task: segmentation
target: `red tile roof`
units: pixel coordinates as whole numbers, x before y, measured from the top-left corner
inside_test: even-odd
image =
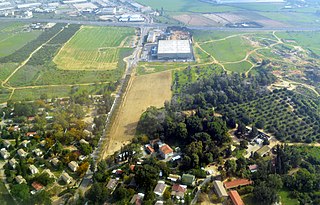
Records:
[[[153,148],[152,147],[148,145],[146,148],[147,148],[147,149],[150,153],[154,153],[155,152]]]
[[[27,132],[26,135],[28,137],[33,136],[37,134],[37,132]]]
[[[173,151],[170,147],[170,146],[166,144],[167,145],[164,145],[159,149],[163,152],[161,153],[168,154],[173,152]]]
[[[187,189],[179,184],[174,184],[172,187],[172,191],[179,192],[185,192],[186,190]]]
[[[241,198],[237,191],[233,190],[232,189],[229,193],[229,195],[234,205],[244,205],[244,203]]]
[[[253,182],[247,179],[236,179],[236,180],[224,182],[224,185],[226,189],[235,188],[239,186],[244,186],[252,184]]]
[[[38,191],[42,189],[43,189],[43,185],[35,181],[36,182],[34,182],[31,184],[34,189]]]

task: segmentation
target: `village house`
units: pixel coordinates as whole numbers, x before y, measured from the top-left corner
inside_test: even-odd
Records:
[[[79,166],[77,162],[73,161],[72,161],[68,163],[68,167],[74,172],[77,170]]]
[[[32,175],[39,173],[39,171],[34,165],[30,165],[29,168],[30,171]]]
[[[223,183],[220,181],[217,180],[213,182],[214,188],[216,193],[219,198],[227,198],[228,196],[228,195],[224,186],[223,187]]]
[[[258,168],[258,165],[256,164],[252,164],[254,165],[249,165],[248,167],[251,173],[256,172]]]
[[[0,153],[3,159],[8,159],[10,157],[10,153],[4,148],[3,147],[0,151]]]
[[[43,141],[40,141],[40,144],[43,148],[46,144],[46,141],[45,140],[41,140]]]
[[[26,148],[27,148],[27,147],[30,142],[29,140],[25,140],[21,142],[21,145]]]
[[[51,163],[55,166],[57,166],[59,162],[60,161],[56,158],[53,158],[51,161]]]
[[[166,178],[168,179],[172,181],[172,182],[176,182],[180,180],[181,180],[181,176],[180,175],[168,174],[170,175]]]
[[[63,172],[60,177],[60,179],[64,181],[66,184],[70,184],[73,180],[73,179],[67,172]]]
[[[106,187],[110,190],[112,190],[112,192],[113,192],[118,184],[118,179],[110,179]]]
[[[160,148],[159,146],[159,151],[162,158],[167,159],[168,159],[168,158],[173,156],[173,152],[172,148],[168,145],[167,144],[163,144]]]
[[[15,178],[16,182],[19,184],[26,183],[26,181],[21,175],[17,175]]]
[[[182,184],[189,186],[194,186],[195,182],[195,176],[190,174],[183,174],[182,177]]]
[[[38,148],[34,150],[33,149],[34,154],[39,157],[40,156],[44,153]]]
[[[250,185],[254,182],[247,179],[235,179],[237,180],[229,181],[224,182],[224,187],[227,189],[237,188],[238,187]]]
[[[231,190],[229,193],[230,198],[233,204],[234,205],[245,205],[243,201],[240,196],[236,190]]]
[[[37,191],[39,191],[43,189],[45,187],[40,183],[35,181],[30,185]]]
[[[82,139],[78,142],[80,142],[80,144],[89,144],[89,142],[85,141],[87,140]]]
[[[154,190],[154,193],[158,196],[162,196],[166,188],[166,185],[164,181],[158,181],[158,182]]]
[[[28,137],[33,137],[38,133],[36,132],[27,132],[26,135]]]
[[[162,201],[156,201],[155,205],[163,205],[165,203]]]
[[[19,149],[17,152],[17,153],[19,156],[24,158],[25,157],[29,154],[22,149]]]
[[[3,140],[3,146],[7,149],[11,146],[11,142],[7,140]]]
[[[131,198],[130,203],[131,204],[137,205],[141,205],[145,195],[143,193],[139,193],[137,194],[136,194]]]
[[[150,146],[152,145],[147,144],[146,146],[145,144],[145,149],[148,154],[152,154],[156,151]]]
[[[172,196],[178,198],[176,199],[184,198],[184,195],[187,190],[187,186],[186,185],[174,184],[172,187],[171,197]]]
[[[9,165],[14,169],[15,169],[18,162],[17,162],[15,158],[13,158],[9,160]]]

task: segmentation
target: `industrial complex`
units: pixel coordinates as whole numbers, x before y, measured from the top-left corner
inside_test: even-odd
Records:
[[[158,45],[157,58],[160,60],[179,59],[192,59],[193,55],[192,54],[191,44],[190,40],[160,40],[158,41]]]

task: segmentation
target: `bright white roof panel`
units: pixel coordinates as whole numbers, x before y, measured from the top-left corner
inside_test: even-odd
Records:
[[[191,53],[191,48],[189,40],[159,40],[158,45],[158,54],[164,54],[181,53]]]

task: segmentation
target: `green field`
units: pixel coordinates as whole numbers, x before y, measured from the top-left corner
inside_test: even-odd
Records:
[[[17,23],[4,23],[0,28],[0,57],[3,57],[11,54],[22,47],[29,42],[35,39],[40,35],[41,31],[24,31],[23,29],[26,25],[27,24]]]
[[[117,68],[117,64],[119,60],[119,54],[120,50],[124,47],[122,44],[126,44],[127,37],[134,35],[134,29],[130,28],[110,27],[91,27],[85,26],[72,38],[66,43],[53,60],[57,65],[58,69],[69,70],[109,70]]]
[[[245,61],[241,61],[243,62],[235,63],[227,64],[223,64],[226,70],[227,69],[228,71],[240,73],[244,73],[249,70],[252,66],[249,62]]]
[[[151,7],[155,9],[159,9],[159,11],[162,7],[165,11],[174,12],[225,12],[239,10],[239,9],[228,6],[222,5],[216,5],[203,2],[196,0],[160,0],[162,1],[156,0],[137,0],[137,2]]]
[[[248,51],[253,50],[252,46],[243,38],[238,36],[231,38],[224,40],[212,42],[201,44],[202,48],[204,49],[219,61],[224,62],[230,62],[239,61],[244,59]]]

